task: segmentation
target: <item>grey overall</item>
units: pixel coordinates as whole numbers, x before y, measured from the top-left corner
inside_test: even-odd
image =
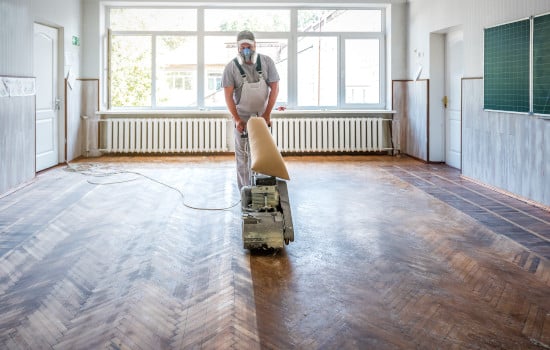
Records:
[[[251,116],[261,116],[265,110],[268,101],[269,91],[269,87],[260,71],[258,82],[249,82],[244,71],[241,71],[243,79],[241,96],[237,108],[239,116],[243,121],[247,122]],[[237,171],[237,177],[239,189],[250,184],[251,171],[250,168],[251,164],[248,138],[240,134],[236,128],[234,128],[235,146],[235,152]]]

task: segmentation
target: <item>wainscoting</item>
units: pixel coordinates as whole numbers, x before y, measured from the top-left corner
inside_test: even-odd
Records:
[[[550,120],[523,113],[510,113],[490,111],[483,111],[483,79],[479,78],[462,79],[462,165],[462,171],[463,175],[489,185],[550,207],[550,188],[548,178],[550,174]]]
[[[400,152],[424,161],[428,161],[429,157],[429,141],[428,137],[429,123],[428,99],[429,87],[429,80],[423,80],[414,81],[408,80],[394,80],[392,84],[393,105],[392,109],[396,111],[394,118],[394,125],[393,130],[396,147]]]
[[[5,90],[4,83],[1,81],[3,91],[0,95],[0,194],[4,193],[20,184],[33,178],[35,173],[36,153],[35,139],[36,121],[35,122],[36,110],[35,105],[36,97],[33,91],[31,96],[24,93],[17,93],[11,96],[9,91]],[[30,77],[10,77],[0,76],[0,78],[17,80],[19,78],[25,81],[32,80],[34,86],[34,78]]]

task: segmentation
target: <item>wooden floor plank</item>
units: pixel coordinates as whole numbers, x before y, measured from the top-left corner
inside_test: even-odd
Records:
[[[42,172],[33,183],[0,199],[0,349],[27,349],[338,349],[544,349],[550,347],[550,241],[550,212],[461,178],[460,172],[444,165],[424,164],[405,157],[375,156],[341,156],[285,157],[291,178],[288,184],[296,241],[279,251],[254,254],[242,248],[240,207],[233,156],[175,157],[106,157],[84,160]]]

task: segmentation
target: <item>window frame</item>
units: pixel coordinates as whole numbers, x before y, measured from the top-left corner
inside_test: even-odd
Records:
[[[370,104],[379,109],[383,108],[385,106],[386,98],[386,70],[385,66],[386,62],[385,46],[386,48],[385,38],[382,33],[378,34],[368,33],[369,34],[359,36],[351,34],[342,35],[340,42],[342,46],[339,52],[341,56],[340,60],[341,64],[341,72],[343,72],[340,76],[340,93],[339,100],[345,109],[363,108],[364,104],[350,103],[346,103],[346,83],[345,74],[346,70],[345,61],[345,50],[346,52],[345,44],[348,39],[354,40],[355,39],[373,39],[378,40],[379,48],[379,103],[377,104]]]
[[[258,41],[273,39],[286,39],[288,44],[287,81],[280,84],[286,84],[287,100],[284,104],[287,109],[298,110],[381,110],[386,108],[387,94],[386,87],[388,78],[386,69],[387,45],[386,41],[387,33],[386,17],[387,13],[386,6],[367,4],[341,7],[318,4],[314,6],[275,6],[271,5],[263,6],[256,4],[234,4],[230,6],[219,5],[205,6],[166,6],[150,4],[145,6],[133,5],[126,6],[120,5],[108,5],[104,6],[105,28],[109,42],[111,35],[150,35],[152,40],[151,79],[151,106],[141,107],[111,107],[110,81],[111,75],[109,58],[111,54],[109,45],[105,45],[107,64],[104,70],[104,77],[106,96],[106,102],[109,109],[120,110],[224,110],[226,106],[205,106],[205,88],[208,83],[205,70],[205,38],[209,36],[235,36],[237,32],[227,31],[205,31],[205,9],[241,10],[245,9],[258,10],[281,9],[290,10],[290,31],[268,32],[254,31]],[[157,53],[156,42],[156,37],[164,35],[196,36],[197,42],[197,76],[196,87],[197,105],[188,107],[178,106],[158,106],[156,100],[156,57]],[[301,106],[297,104],[298,94],[297,41],[299,36],[337,36],[337,86],[336,106]],[[379,103],[346,103],[345,74],[345,43],[346,39],[379,39]],[[196,31],[114,31],[109,28],[110,18],[110,10],[122,8],[158,8],[195,9],[198,17]],[[303,10],[379,10],[381,17],[381,32],[304,32],[298,31],[297,26],[298,11]],[[282,105],[278,101],[276,106]]]

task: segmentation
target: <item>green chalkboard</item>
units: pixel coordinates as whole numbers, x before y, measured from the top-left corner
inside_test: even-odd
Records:
[[[529,94],[529,65],[530,43],[530,19],[519,21],[485,29],[484,36],[484,109],[522,112],[529,112],[530,105]]]
[[[533,45],[533,112],[541,114],[550,114],[550,15],[539,16],[534,18]]]

